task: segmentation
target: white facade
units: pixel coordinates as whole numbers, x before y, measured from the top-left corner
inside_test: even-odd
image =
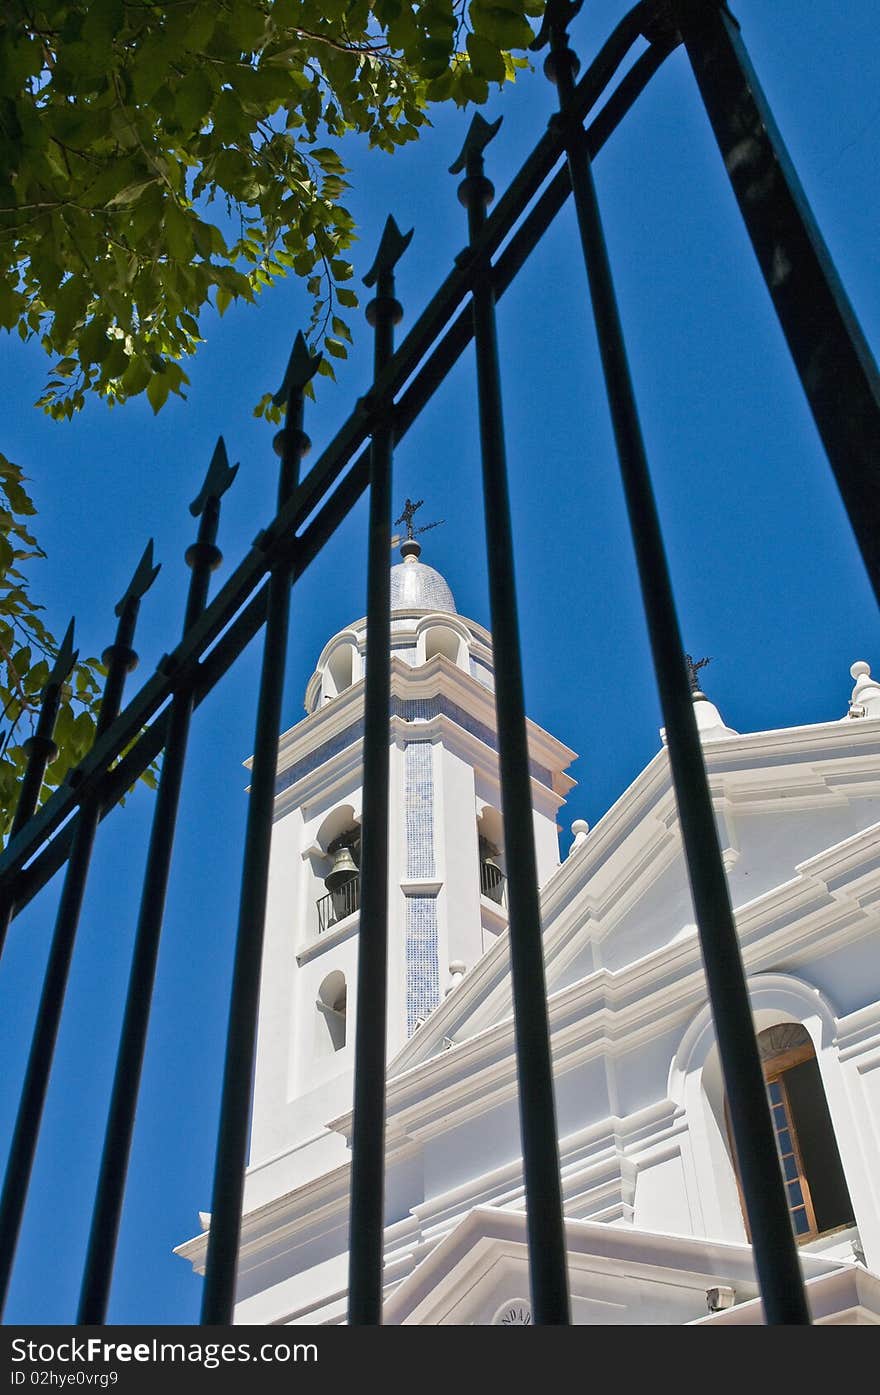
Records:
[[[683,860],[666,750],[662,749],[592,830],[580,823],[568,858],[559,864],[556,818],[572,781],[565,773],[574,753],[531,723],[529,741],[573,1316],[575,1323],[754,1323],[762,1319],[725,1116],[724,1093]],[[393,577],[385,1322],[513,1325],[530,1319],[506,913],[495,892],[481,894],[480,859],[503,865],[490,635],[457,613],[446,583],[411,550]],[[841,721],[737,735],[700,693],[694,699],[755,1016],[773,1073],[775,1044],[795,1044],[798,1062],[814,1052],[830,1121],[793,1147],[813,1190],[812,1231],[799,1246],[814,1316],[820,1322],[880,1322],[880,953],[880,853],[880,687],[860,663],[848,714]],[[245,1323],[340,1323],[346,1308],[348,1199],[358,911],[317,928],[334,841],[356,829],[360,816],[365,624],[361,621],[328,642],[306,692],[307,717],[281,739],[250,1156],[235,1320]],[[833,1199],[832,1169],[812,1164],[806,1150],[828,1145],[821,1128],[835,1137],[849,1200]],[[203,1232],[178,1249],[201,1272],[208,1240]]]

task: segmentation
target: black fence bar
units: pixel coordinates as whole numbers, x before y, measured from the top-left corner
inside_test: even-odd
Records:
[[[94,1325],[105,1323],[143,1064],[193,702],[192,691],[178,691],[172,705],[154,812],[121,1034],[76,1323]],[[207,599],[210,576],[223,559],[216,542],[221,499],[239,468],[229,466],[222,437],[215,451],[205,482],[191,509],[201,520],[197,540],[187,551],[186,559],[192,570],[185,611],[184,634],[202,613]]]
[[[382,1314],[384,1239],[385,1107],[387,999],[388,822],[390,710],[390,569],[392,465],[394,430],[391,411],[377,422],[370,455],[370,506],[368,530],[367,637],[364,706],[362,846],[361,862],[350,1211],[348,1325],[381,1325]],[[395,297],[394,269],[413,234],[402,235],[393,219],[388,217],[374,264],[363,281],[377,292],[367,307],[367,319],[374,329],[374,378],[381,377],[393,355],[394,326],[402,319],[402,309]]]
[[[241,1224],[260,981],[275,784],[288,637],[293,560],[289,557],[276,563],[269,578],[263,660],[257,709],[251,787],[246,828],[242,880],[225,1060],[201,1321],[203,1325],[228,1325],[232,1323]],[[303,430],[304,388],[316,371],[319,360],[310,356],[302,334],[298,334],[282,387],[275,400],[286,400],[285,426],[276,436],[275,446],[281,458],[277,506],[282,510],[296,489],[300,461],[311,443]]]
[[[48,764],[57,757],[58,749],[53,739],[54,731],[64,686],[77,660],[78,652],[73,649],[74,621],[71,619],[43,692],[36,730],[24,745],[27,762],[9,835],[14,838],[34,815]],[[0,896],[0,956],[3,949],[14,909],[12,889],[8,886]]]
[[[371,415],[391,409],[395,391],[406,383],[470,291],[475,263],[459,263],[449,275],[366,398],[362,400],[293,495],[258,538],[247,556],[225,583],[185,640],[159,662],[156,673],[132,700],[105,739],[98,740],[77,769],[76,787],[67,784],[56,792],[0,854],[0,889],[13,879],[86,798],[92,798],[119,752],[138,740],[176,690],[188,682],[199,661],[247,603],[277,559],[289,553],[290,540],[341,475],[370,432]],[[565,149],[560,133],[552,128],[542,138],[486,224],[473,252],[488,256],[506,239]],[[627,15],[577,86],[575,111],[584,115],[596,102],[640,32],[647,10],[643,2]],[[426,402],[440,382],[434,362],[429,373],[422,369],[407,393],[419,383]],[[615,114],[617,124],[644,84],[632,85],[629,73],[620,84],[632,93],[624,108]],[[656,68],[646,53],[634,64],[646,82]],[[517,244],[523,262],[544,230],[534,223],[531,245]],[[596,122],[597,139],[604,140],[610,134],[605,109]],[[412,422],[408,412],[401,412],[397,440]],[[511,247],[499,259],[499,267],[508,266],[511,280],[517,268],[505,258]],[[13,898],[17,907],[25,903],[15,890]]]
[[[484,499],[503,823],[509,882],[509,937],[532,1300],[535,1324],[562,1325],[569,1323],[566,1255],[532,808],[532,797],[516,596],[514,562],[492,279],[482,261],[472,297]],[[494,191],[483,171],[483,148],[496,132],[478,114],[473,120],[461,155],[450,172],[466,172],[458,194],[467,211],[472,256]]]
[[[81,809],[58,909],[0,1201],[0,1315],[5,1305],[37,1144],[72,957],[100,812],[94,803]],[[119,711],[126,675],[138,662],[132,646],[141,599],[160,569],[152,566],[152,546],[150,542],[116,611],[119,618],[115,639],[102,657],[109,666],[96,728],[99,736],[110,726]]]
[[[671,9],[677,22],[739,207],[840,491],[876,596],[880,597],[880,376],[792,165],[742,41],[738,23],[719,0],[672,0]]]
[[[768,1324],[810,1322],[774,1138],[740,951],[718,839],[666,557],[639,421],[589,158],[580,127],[566,120],[569,165],[611,415],[664,720],[685,855],[742,1179],[758,1275]],[[552,0],[538,46],[547,32],[551,49],[544,70],[557,85],[563,119],[570,115],[577,59],[569,47],[565,26],[566,1]]]

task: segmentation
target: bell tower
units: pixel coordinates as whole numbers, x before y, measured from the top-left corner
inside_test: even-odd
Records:
[[[351,1107],[359,918],[359,875],[366,622],[362,619],[335,634],[324,647],[305,693],[306,714],[280,741],[261,995],[247,1210],[348,1160],[346,1141],[326,1126]],[[482,626],[459,615],[450,587],[439,572],[422,562],[411,519],[416,507],[408,499],[400,561],[391,571],[391,652],[388,1061],[472,968],[507,923],[506,871],[501,817],[491,637]],[[573,782],[564,772],[574,754],[535,724],[528,724],[538,876],[542,884],[559,863],[557,812]]]

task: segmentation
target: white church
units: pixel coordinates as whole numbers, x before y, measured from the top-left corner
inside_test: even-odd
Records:
[[[507,934],[506,890],[490,633],[458,613],[450,588],[410,539],[392,570],[390,912],[384,1323],[518,1326],[531,1320]],[[577,1324],[759,1324],[763,1322],[681,846],[667,752],[662,748],[594,828],[577,820],[570,852],[560,863],[557,819],[573,781],[566,773],[575,753],[530,722],[531,773],[573,1322]],[[808,1298],[815,1323],[880,1323],[880,685],[858,661],[849,706],[827,723],[737,734],[699,690],[694,699]],[[337,1324],[345,1321],[359,885],[365,626],[363,619],[329,639],[306,690],[306,716],[280,740],[249,1168],[247,1173],[235,1321],[247,1324]],[[175,1251],[203,1273],[210,1217],[201,1213],[202,1232]]]

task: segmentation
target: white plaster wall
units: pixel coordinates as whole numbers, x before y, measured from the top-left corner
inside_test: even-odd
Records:
[[[669,1234],[688,1235],[694,1233],[693,1221],[689,1204],[684,1162],[679,1148],[675,1145],[672,1150],[644,1161],[637,1170],[633,1224],[637,1227]]]
[[[575,1133],[586,1126],[607,1119],[613,1111],[609,1093],[608,1078],[604,1060],[594,1059],[576,1065],[562,1072],[557,1071],[554,1078],[554,1092],[557,1122],[557,1131],[560,1137]]]
[[[625,1050],[625,1043],[621,1043],[609,1054],[608,1069],[613,1083],[616,1105],[615,1113],[625,1117],[666,1099],[669,1065],[681,1037],[682,1025],[673,1020],[665,1031],[631,1050]]]
[[[796,966],[792,965],[792,971],[809,979],[810,983],[834,1003],[838,1016],[844,1016],[880,999],[880,917],[865,918],[862,934],[852,942],[839,944],[829,953],[818,952],[816,947]]]
[[[521,1155],[518,1108],[515,1101],[511,1100],[490,1108],[456,1128],[425,1141],[423,1150],[424,1182],[425,1197],[430,1198],[480,1178],[486,1173],[518,1159]]]
[[[297,934],[296,913],[301,889],[302,867],[300,852],[303,845],[304,827],[301,810],[294,810],[276,823],[271,844],[269,883],[271,891],[265,927],[257,1043],[255,1082],[250,1148],[252,1158],[267,1156],[278,1147],[276,1123],[279,1108],[288,1096],[288,1044],[297,969],[295,955]]]
[[[694,918],[691,897],[683,862],[679,854],[672,864],[659,874],[636,903],[615,922],[612,928],[599,940],[598,953],[600,963],[613,970],[619,970],[676,939],[685,926],[692,924]]]
[[[533,819],[538,885],[542,887],[559,865],[559,834],[555,815],[551,818],[535,809],[533,813]]]
[[[825,849],[838,843],[876,822],[880,816],[880,801],[870,798],[858,798],[841,807],[824,806],[814,810],[759,813],[753,814],[733,809],[732,822],[740,853],[728,877],[734,907],[742,905],[796,875],[796,866]]]

